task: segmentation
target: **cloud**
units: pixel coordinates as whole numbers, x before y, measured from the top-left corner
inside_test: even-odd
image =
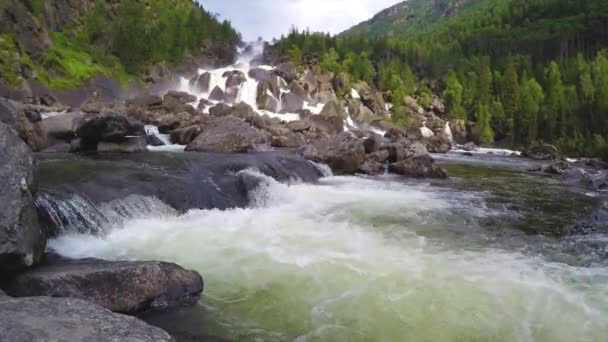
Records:
[[[287,33],[293,25],[301,29],[309,28],[313,31],[321,31],[335,34],[343,31],[360,22],[368,19],[379,11],[399,2],[398,0],[202,0],[202,4],[209,11],[220,14],[221,18],[230,20],[233,24],[242,34],[245,40],[253,40],[260,36],[268,40]]]

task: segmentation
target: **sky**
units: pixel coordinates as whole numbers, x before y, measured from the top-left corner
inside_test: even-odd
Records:
[[[287,34],[290,28],[294,25],[300,29],[308,28],[312,31],[328,32],[333,34],[341,32],[362,21],[369,19],[376,13],[399,2],[399,0],[199,0],[208,11],[219,14],[221,19],[229,19],[233,25],[243,36],[244,41],[252,41],[261,36],[266,40],[270,40],[283,34]]]

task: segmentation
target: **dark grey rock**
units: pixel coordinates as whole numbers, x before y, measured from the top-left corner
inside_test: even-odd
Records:
[[[75,342],[108,341],[118,342],[123,341],[154,342],[175,341],[168,333],[159,328],[154,327],[136,318],[114,313],[97,305],[80,299],[37,297],[16,299],[4,297],[0,299],[0,342],[29,341],[68,341]]]
[[[0,255],[0,272],[9,272],[19,270],[30,266],[39,261],[46,246],[46,234],[40,226],[33,198],[36,188],[34,176],[35,163],[31,150],[19,137],[15,131],[7,125],[0,123],[0,189]]]
[[[187,146],[186,151],[210,152],[223,153],[246,152],[255,150],[258,145],[263,145],[268,141],[268,137],[256,128],[236,117],[232,115],[212,120],[202,133],[193,141]]]
[[[311,160],[328,164],[335,173],[340,174],[354,174],[360,167],[365,157],[365,149],[361,141],[348,132],[345,132],[333,137],[318,140],[307,146],[304,151],[304,157]]]

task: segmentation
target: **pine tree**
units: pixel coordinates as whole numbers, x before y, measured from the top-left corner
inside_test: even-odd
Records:
[[[547,85],[546,89],[546,103],[544,107],[543,115],[541,121],[541,125],[542,137],[548,141],[553,141],[558,138],[565,120],[564,105],[565,101],[564,92],[565,90],[559,65],[552,60],[545,72]]]
[[[516,134],[512,134],[514,144],[518,144],[522,142],[520,133],[523,129],[522,122],[518,106],[520,102],[519,97],[520,97],[519,80],[515,65],[512,57],[508,58],[502,86],[503,90],[503,97],[502,101],[504,108],[506,119],[512,122],[512,128]],[[511,135],[511,131],[506,134]]]
[[[450,70],[445,78],[445,89],[443,95],[447,104],[450,115],[453,118],[466,120],[466,113],[462,106],[463,91],[464,89],[461,83],[460,83],[456,74],[453,70]]]

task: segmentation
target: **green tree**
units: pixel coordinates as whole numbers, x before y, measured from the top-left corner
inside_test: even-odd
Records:
[[[564,114],[565,95],[564,97],[565,88],[563,83],[561,71],[559,66],[555,61],[551,61],[545,72],[547,81],[546,99],[541,124],[542,137],[548,141],[554,141],[562,131],[562,127],[565,120]]]
[[[507,64],[502,85],[503,91],[503,97],[502,102],[504,106],[506,120],[512,121],[511,127],[516,133],[512,135],[514,144],[518,144],[522,142],[521,135],[523,128],[519,105],[520,99],[519,79],[512,56],[507,59]],[[511,135],[511,131],[505,134]]]
[[[466,112],[462,106],[463,94],[464,89],[461,83],[459,82],[457,74],[451,69],[446,76],[444,81],[445,83],[445,89],[443,93],[448,109],[450,116],[456,119],[466,119]]]
[[[476,114],[477,118],[474,128],[475,135],[477,136],[481,144],[490,144],[494,142],[494,133],[491,126],[491,121],[492,117],[489,109],[487,105],[483,104],[479,104],[477,107],[478,109]]]
[[[336,50],[332,48],[332,49],[323,54],[320,64],[321,71],[325,73],[330,72],[338,73],[342,71],[342,67],[339,61],[340,57]]]
[[[519,133],[520,137],[519,141],[525,146],[536,142],[538,137],[538,117],[541,111],[541,106],[545,100],[545,96],[541,86],[534,78],[526,79],[525,76],[522,80],[521,105],[521,124]]]

